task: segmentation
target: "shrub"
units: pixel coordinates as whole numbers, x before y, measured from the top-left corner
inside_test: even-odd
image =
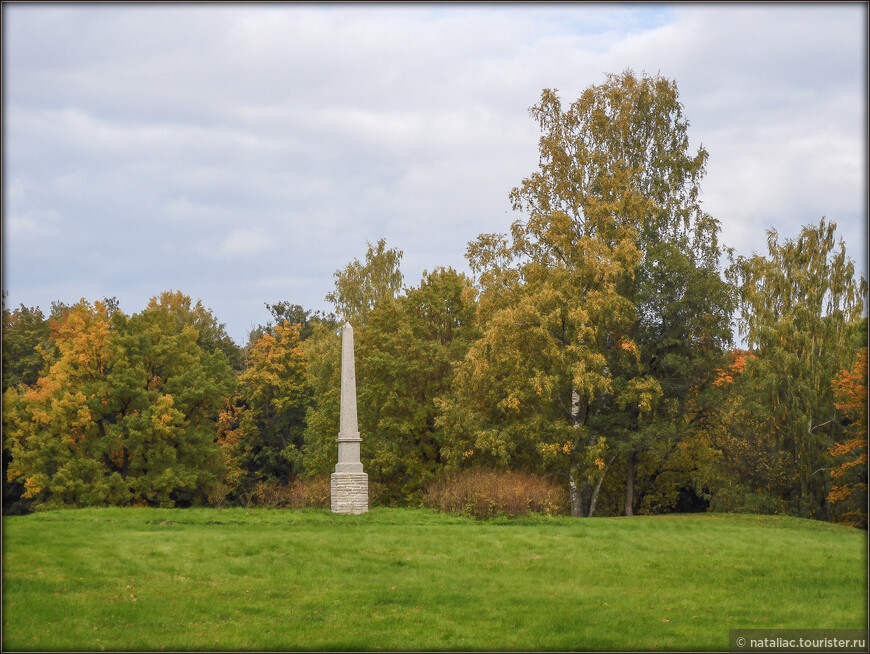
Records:
[[[330,485],[328,477],[318,477],[311,479],[298,479],[289,484],[282,484],[275,480],[259,483],[253,488],[251,500],[254,504],[270,508],[330,508]]]
[[[567,489],[552,478],[546,478],[519,471],[500,471],[476,469],[440,479],[427,486],[424,493],[424,505],[429,508],[461,514],[480,519],[502,515],[514,517],[535,513],[550,515],[565,515],[569,513],[569,505]]]
[[[220,510],[222,510],[230,490],[229,486],[221,482],[215,482],[208,490],[207,495],[207,499],[210,505]]]

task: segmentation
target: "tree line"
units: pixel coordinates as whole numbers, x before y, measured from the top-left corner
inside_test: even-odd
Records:
[[[362,458],[372,484],[373,503],[418,505],[426,487],[459,470],[518,470],[563,481],[575,516],[657,513],[689,508],[789,514],[867,526],[866,281],[857,275],[832,222],[823,218],[789,239],[767,232],[767,254],[739,257],[719,243],[720,222],[704,211],[698,198],[708,156],[703,146],[692,152],[675,81],[625,71],[589,88],[566,108],[554,90],[545,90],[530,113],[540,126],[539,166],[509,194],[519,217],[504,234],[481,234],[466,250],[470,276],[445,267],[425,272],[416,286],[404,286],[400,251],[381,240],[336,274],[329,315],[284,301],[267,305],[272,320],[253,330],[245,347],[235,344],[212,312],[180,292],[162,292],[139,313],[127,316],[113,299],[53,305],[47,317],[37,308],[3,309],[3,430],[4,510],[15,511],[86,505],[188,506],[219,496],[237,500],[261,484],[321,478],[334,468],[339,417],[340,321],[354,324]]]

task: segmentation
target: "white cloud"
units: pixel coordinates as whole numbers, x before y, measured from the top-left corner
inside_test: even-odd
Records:
[[[365,243],[383,237],[403,251],[406,282],[416,284],[423,269],[462,264],[466,243],[481,232],[506,231],[512,220],[507,193],[537,167],[537,127],[526,113],[545,87],[558,88],[565,103],[612,71],[660,72],[678,82],[694,147],[703,142],[711,156],[703,188],[705,207],[723,222],[723,242],[742,249],[764,246],[764,228],[775,225],[784,237],[827,214],[854,240],[866,221],[866,7],[813,5],[468,5],[4,5],[4,147],[5,165],[4,248],[51,226],[67,247],[55,247],[49,238],[4,260],[13,297],[49,306],[51,283],[61,269],[83,289],[101,289],[132,301],[173,287],[204,298],[240,341],[266,301],[288,300],[321,309],[335,270],[365,253]],[[866,262],[866,254],[849,243],[851,256]]]
[[[4,238],[8,238],[15,242],[25,242],[31,244],[46,240],[59,238],[62,233],[57,224],[57,213],[53,210],[49,209],[44,211],[35,210],[26,214],[17,214],[10,212],[8,216],[4,217]]]
[[[208,256],[227,257],[242,257],[262,254],[274,248],[276,244],[260,228],[244,228],[234,230],[220,241],[213,251],[207,251]]]

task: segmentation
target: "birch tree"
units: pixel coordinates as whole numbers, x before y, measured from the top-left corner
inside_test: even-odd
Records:
[[[446,400],[444,420],[454,442],[449,452],[455,465],[479,463],[532,466],[568,477],[574,515],[593,515],[602,480],[618,456],[632,462],[650,448],[649,440],[673,431],[647,428],[684,411],[689,388],[705,383],[728,341],[728,292],[717,271],[719,224],[701,209],[698,198],[708,153],[701,147],[692,153],[675,83],[661,77],[636,76],[628,71],[589,88],[565,110],[555,90],[545,90],[531,112],[541,128],[539,168],[511,192],[513,207],[524,215],[513,223],[509,235],[485,234],[469,245],[468,258],[480,289],[479,322],[485,334],[472,348],[458,377],[454,397]],[[695,366],[698,352],[706,352],[709,360]]]
[[[822,218],[818,224],[804,227],[796,238],[781,243],[775,230],[768,231],[768,256],[737,257],[727,273],[739,292],[739,324],[752,353],[743,374],[748,390],[742,401],[757,408],[755,415],[765,417],[761,428],[774,442],[775,447],[787,456],[792,475],[779,491],[789,511],[805,517],[827,517],[825,501],[830,485],[830,450],[842,432],[831,383],[837,374],[851,365],[855,352],[852,335],[862,317],[867,289],[866,280],[856,275],[853,262],[848,258],[843,241],[836,238],[836,223]]]

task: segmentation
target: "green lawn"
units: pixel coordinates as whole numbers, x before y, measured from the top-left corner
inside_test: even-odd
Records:
[[[375,509],[363,516],[334,516],[327,511],[96,509],[44,513],[3,519],[3,650],[727,650],[730,628],[864,628],[867,622],[867,532],[824,523],[789,518],[717,514],[597,519],[545,518],[480,522],[423,510]]]

